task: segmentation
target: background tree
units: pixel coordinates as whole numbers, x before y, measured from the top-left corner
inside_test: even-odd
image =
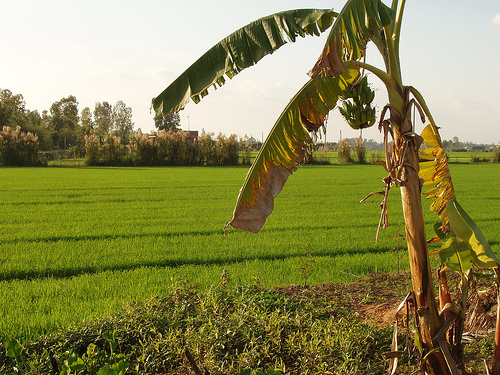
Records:
[[[54,146],[59,149],[67,149],[72,146],[76,146],[77,140],[79,123],[78,104],[76,97],[71,95],[52,104],[50,111],[51,114],[50,125],[53,132],[52,137]]]
[[[89,135],[95,128],[95,124],[92,115],[92,113],[89,107],[85,107],[82,111],[80,115],[80,125],[82,129],[83,134],[85,135]]]
[[[159,130],[163,130],[167,131],[172,130],[180,130],[180,115],[177,113],[160,114],[162,113],[158,114],[154,117],[155,125],[155,127]]]
[[[25,130],[26,122],[26,114],[25,103],[22,94],[14,94],[9,90],[5,89],[0,91],[0,127],[9,126],[14,129],[18,126],[20,126],[22,130]]]
[[[132,121],[132,109],[125,104],[121,99],[115,105],[112,110],[112,120],[113,126],[112,128],[116,135],[121,139],[121,143],[125,145],[128,143],[133,131],[134,124]]]
[[[105,101],[101,103],[96,101],[94,112],[95,129],[99,135],[109,134],[112,128],[113,123],[112,118],[112,114],[113,112],[112,105]]]
[[[90,135],[94,132],[95,124],[93,118],[92,112],[89,107],[85,107],[81,112],[80,117],[80,123],[77,140],[77,146],[83,151],[86,147],[85,142],[85,137]]]
[[[47,111],[43,111],[41,116],[37,110],[32,111],[25,108],[25,103],[22,94],[13,94],[10,90],[4,89],[6,90],[0,90],[0,129],[4,126],[8,126],[15,130],[19,126],[21,132],[35,134],[38,138],[39,146],[40,150],[49,150],[53,149],[52,135],[50,123],[50,117]]]
[[[37,110],[32,111],[28,110],[27,109],[26,116],[27,121],[26,128],[27,131],[37,135],[39,144],[39,149],[45,151],[52,150],[54,146],[51,135],[50,130],[50,118],[47,111],[43,111],[41,116]]]

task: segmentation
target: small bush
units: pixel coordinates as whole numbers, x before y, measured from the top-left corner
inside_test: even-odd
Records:
[[[339,163],[343,164],[352,163],[353,161],[351,154],[351,148],[348,142],[348,141],[347,137],[339,142],[338,149],[338,153]]]
[[[497,146],[493,152],[493,155],[491,161],[491,162],[496,163],[500,163],[500,146]]]
[[[470,158],[470,162],[473,163],[475,163],[488,162],[488,158],[484,157],[482,158],[474,154],[471,154]]]
[[[365,164],[366,162],[366,148],[365,148],[363,139],[360,137],[356,140],[355,150],[357,158],[357,162],[360,164]]]

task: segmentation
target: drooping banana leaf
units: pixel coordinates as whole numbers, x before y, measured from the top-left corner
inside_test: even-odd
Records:
[[[439,252],[441,259],[452,269],[465,272],[469,269],[471,260],[480,268],[493,268],[498,266],[498,260],[485,236],[461,206],[457,203],[447,159],[437,127],[432,122],[424,128],[422,134],[423,142],[430,147],[420,150],[420,169],[419,176],[424,180],[423,187],[432,187],[422,192],[428,199],[432,199],[431,210],[437,212],[443,223],[440,228],[435,228],[438,235],[444,243]],[[449,237],[442,236],[451,233]]]
[[[210,86],[222,86],[225,82],[224,76],[231,78],[242,70],[255,64],[265,56],[272,53],[289,41],[294,42],[298,36],[317,35],[329,28],[338,14],[330,10],[306,9],[300,9],[281,12],[257,20],[241,28],[219,42],[208,51],[194,63],[159,95],[153,99],[153,106],[157,114],[176,112],[184,108],[191,97],[197,103],[207,94]]]
[[[469,248],[475,264],[482,268],[497,268],[500,263],[483,233],[475,223],[458,203],[455,199],[451,199],[446,203],[446,207],[451,227],[456,236],[463,240]]]
[[[425,144],[430,147],[420,150],[420,165],[419,177],[424,180],[423,187],[431,187],[421,193],[429,199],[432,199],[431,210],[438,213],[439,217],[443,222],[441,230],[445,233],[450,232],[450,227],[448,217],[446,211],[446,203],[451,199],[455,198],[455,194],[447,159],[437,127],[432,122],[424,128],[421,135]]]
[[[354,60],[359,60],[364,56],[367,43],[372,39],[374,35],[379,35],[381,29],[390,24],[395,17],[395,12],[379,0],[349,0],[342,9],[335,21],[331,29],[326,43],[321,55],[309,74],[313,78],[324,71],[327,76],[335,76],[342,73],[345,68],[341,61]]]
[[[306,151],[311,142],[310,132],[318,130],[323,124],[327,115],[335,106],[343,90],[356,79],[359,73],[357,69],[346,69],[343,74],[336,77],[326,77],[323,73],[305,84],[284,110],[268,136],[262,148],[248,172],[238,197],[232,220],[226,224],[236,228],[250,231],[256,233],[261,229],[274,207],[274,199],[281,190],[288,177],[296,170],[298,165],[303,163]]]

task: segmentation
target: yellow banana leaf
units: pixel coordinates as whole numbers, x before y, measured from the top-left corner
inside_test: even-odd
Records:
[[[395,17],[395,12],[379,0],[350,0],[344,6],[335,21],[331,29],[326,43],[321,55],[309,74],[313,78],[323,71],[329,76],[335,76],[343,72],[345,68],[341,61],[354,60],[359,60],[364,56],[367,42],[371,40],[374,36],[379,34],[381,29],[390,24]]]
[[[446,156],[437,127],[432,123],[425,127],[421,135],[425,144],[431,147],[420,150],[420,159],[421,157],[419,176],[423,181],[423,187],[432,187],[421,192],[429,199],[433,199],[431,206],[432,211],[438,213],[439,217],[443,222],[441,230],[445,233],[450,232],[450,226],[446,210],[446,203],[451,199],[455,198],[455,194],[448,165]]]
[[[498,267],[499,262],[489,243],[482,232],[455,199],[450,199],[446,204],[446,208],[451,228],[456,235],[458,237],[464,241],[469,248],[475,264],[482,268],[493,268]]]
[[[335,107],[338,99],[344,89],[358,76],[359,72],[354,69],[346,69],[343,74],[336,77],[326,77],[323,73],[305,84],[284,110],[268,136],[262,148],[247,175],[238,197],[232,220],[226,224],[236,228],[250,231],[256,233],[261,229],[274,207],[274,199],[281,190],[288,177],[296,170],[298,165],[303,163],[306,151],[311,142],[309,132],[316,131],[324,122],[329,111]]]
[[[432,211],[437,212],[443,223],[439,231],[445,234],[453,232],[450,236],[443,238],[444,244],[439,251],[440,258],[451,268],[465,273],[470,267],[471,260],[480,268],[493,268],[498,266],[498,260],[490,245],[484,235],[474,222],[457,202],[446,157],[437,127],[431,122],[422,132],[423,142],[430,147],[420,151],[421,162],[419,176],[424,181],[423,187],[432,186],[421,193],[433,201],[430,207]]]
[[[225,82],[224,76],[231,78],[242,70],[255,64],[265,56],[273,52],[289,41],[294,42],[297,36],[318,35],[330,27],[338,14],[331,10],[305,9],[300,9],[281,12],[257,20],[241,28],[219,42],[203,55],[152,101],[156,114],[176,112],[183,109],[188,102],[190,98],[197,103],[207,94],[210,86],[222,86]]]

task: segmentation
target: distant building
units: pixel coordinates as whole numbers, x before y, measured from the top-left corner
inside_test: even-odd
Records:
[[[198,136],[198,131],[187,131],[189,134],[189,140],[192,142],[196,140],[197,140]]]

